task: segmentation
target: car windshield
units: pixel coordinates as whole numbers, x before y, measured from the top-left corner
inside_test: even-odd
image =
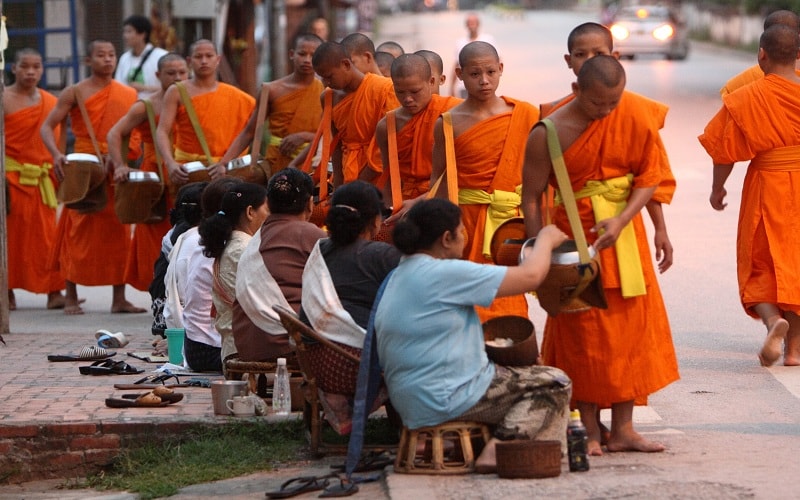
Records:
[[[635,21],[665,21],[669,20],[669,12],[667,8],[661,7],[626,7],[619,11],[616,16],[616,20]]]

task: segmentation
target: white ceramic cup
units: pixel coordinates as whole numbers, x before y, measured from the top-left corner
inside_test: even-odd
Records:
[[[253,416],[255,413],[254,401],[250,398],[246,396],[236,396],[231,399],[226,401],[226,407],[232,412],[234,416],[240,417],[247,416]]]

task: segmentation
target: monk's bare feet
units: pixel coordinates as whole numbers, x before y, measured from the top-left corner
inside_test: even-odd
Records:
[[[53,310],[64,309],[67,304],[66,297],[59,292],[53,292],[55,293],[48,294],[48,298],[46,306],[48,310]],[[86,298],[78,298],[78,304],[82,304],[86,302]]]
[[[768,333],[761,350],[758,355],[761,365],[766,367],[771,366],[779,359],[782,353],[782,347],[789,328],[789,324],[787,320],[783,318],[778,318],[772,324],[768,326]]]
[[[602,456],[603,454],[601,442],[596,439],[591,439],[591,438],[587,440],[587,456]]]
[[[13,290],[9,289],[8,292],[8,306],[10,311],[16,310],[17,306],[14,293]]]
[[[475,472],[479,474],[493,474],[497,472],[496,447],[498,440],[495,438],[491,438],[485,446],[475,462]]]
[[[73,302],[67,299],[64,308],[64,314],[69,315],[80,315],[84,314],[84,310],[82,309],[77,301]]]
[[[135,306],[126,300],[120,302],[112,304],[111,313],[142,313],[146,311],[146,309]]]
[[[665,446],[661,443],[647,440],[635,431],[631,431],[627,433],[618,435],[611,434],[606,448],[610,452],[619,452],[630,451],[651,453],[656,452],[664,452]]]

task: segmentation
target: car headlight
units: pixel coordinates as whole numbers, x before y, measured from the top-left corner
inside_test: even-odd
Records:
[[[623,40],[629,37],[630,34],[628,29],[622,25],[618,24],[613,24],[610,29],[613,37],[618,40]]]
[[[664,41],[668,40],[674,36],[674,30],[672,26],[668,24],[664,24],[653,30],[652,34],[654,38],[660,41]]]

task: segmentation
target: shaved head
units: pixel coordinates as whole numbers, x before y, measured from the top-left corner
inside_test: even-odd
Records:
[[[794,65],[797,58],[800,41],[798,37],[798,31],[790,27],[783,25],[773,25],[764,31],[760,38],[760,48],[763,49],[768,59],[773,62],[782,65]]]
[[[199,39],[191,44],[189,48],[189,54],[191,55],[199,46],[203,45],[207,45],[211,46],[215,54],[217,54],[216,47],[212,41],[207,39]]]
[[[315,51],[312,59],[312,63],[315,68],[326,66],[338,66],[343,59],[348,59],[348,56],[344,48],[341,44],[334,42],[324,42]]]
[[[381,52],[381,51],[389,53],[396,58],[405,53],[405,52],[401,45],[394,41],[389,41],[382,43],[376,48],[376,52]]]
[[[181,61],[185,63],[186,59],[178,53],[174,52],[170,52],[158,59],[157,66],[158,71],[162,71],[165,65],[171,62],[176,61]]]
[[[33,56],[42,59],[41,53],[35,49],[31,48],[23,48],[15,52],[14,59],[14,64],[19,63],[22,58],[28,56]]]
[[[470,60],[480,57],[491,57],[499,62],[499,56],[494,46],[488,43],[480,41],[475,41],[467,44],[459,53],[459,65],[464,69]]]
[[[113,45],[110,41],[103,39],[94,39],[87,44],[87,49],[86,53],[87,57],[91,57],[95,49],[98,45],[102,45],[106,44],[111,45],[113,49]]]
[[[422,56],[415,54],[404,54],[395,59],[391,68],[391,78],[403,78],[413,76],[417,76],[426,81],[430,79],[432,75],[430,66],[427,60]]]
[[[572,53],[574,47],[577,39],[583,36],[593,34],[599,35],[605,39],[609,51],[613,50],[613,38],[609,29],[606,27],[600,24],[592,22],[587,22],[578,26],[571,31],[568,37],[567,43],[568,45],[568,53]]]
[[[351,58],[353,54],[359,55],[365,53],[375,54],[375,47],[373,41],[368,37],[360,33],[353,33],[346,36],[341,42],[341,44],[346,53],[346,57]]]
[[[427,61],[431,68],[431,71],[440,74],[444,74],[444,69],[443,62],[441,58],[436,52],[428,50],[419,50],[414,54],[424,57]]]
[[[596,85],[601,85],[606,88],[615,88],[621,84],[624,84],[626,79],[624,69],[620,63],[615,57],[606,55],[599,55],[587,60],[583,65],[578,75],[577,84],[581,90],[586,90]]]
[[[800,31],[800,19],[794,12],[787,10],[777,10],[767,16],[764,21],[764,28],[765,32],[769,28],[775,25],[782,25],[793,29],[796,31]]]
[[[295,37],[294,46],[295,50],[302,44],[308,42],[318,45],[323,43],[323,40],[318,36],[312,33],[304,33]]]

